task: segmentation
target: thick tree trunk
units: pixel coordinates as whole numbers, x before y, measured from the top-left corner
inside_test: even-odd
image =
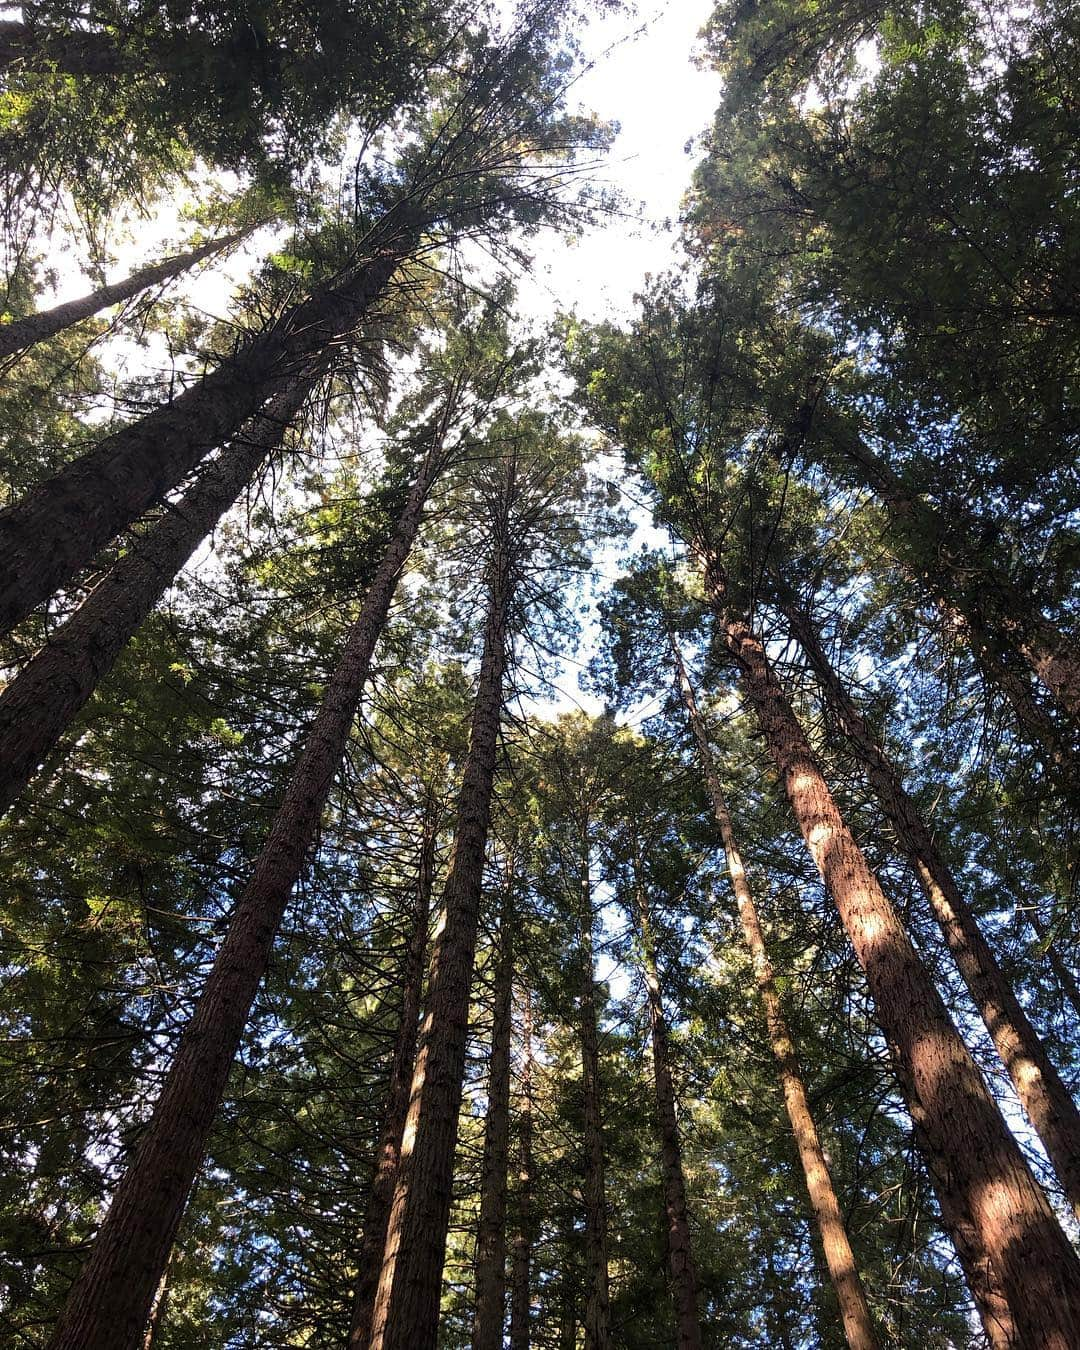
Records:
[[[55,67],[64,74],[91,77],[115,76],[129,71],[129,63],[123,52],[108,34],[76,30],[63,34],[48,32],[41,35],[21,22],[9,20],[0,22],[0,70],[4,70],[18,62],[32,68]]]
[[[811,618],[792,598],[785,596],[779,602],[794,635],[808,657],[843,733],[849,738],[905,853],[911,861],[930,907],[976,1007],[1016,1089],[1019,1100],[1043,1144],[1075,1213],[1080,1217],[1080,1113],[987,943],[951,872],[938,851],[915,802],[908,795],[893,764],[851,698],[825,652]]]
[[[156,1106],[131,1163],[115,1193],[84,1268],[72,1288],[50,1344],[51,1350],[133,1350],[144,1332],[149,1310],[202,1159],[213,1122],[285,909],[316,832],[397,583],[417,533],[425,500],[441,466],[442,446],[426,455],[305,742],[269,835],[240,898],[193,1015],[182,1036]]]
[[[701,767],[725,851],[729,875],[743,933],[765,1014],[766,1026],[814,1218],[821,1240],[827,1269],[839,1306],[846,1339],[852,1350],[878,1350],[879,1343],[834,1186],[812,1113],[794,1042],[787,1025],[757,913],[716,768],[705,722],[700,712],[678,646],[672,636],[671,646],[677,682],[697,748]]]
[[[706,586],[794,814],[812,856],[836,904],[866,977],[879,1022],[888,1042],[913,1120],[918,1126],[939,1191],[970,1216],[974,1232],[1006,1297],[1022,1344],[1032,1350],[1065,1350],[1080,1343],[1080,1264],[985,1085],[940,996],[838,810],[802,730],[768,662],[764,647],[745,620],[726,609],[722,573],[711,558],[706,569]]]
[[[0,815],[14,802],[57,743],[75,715],[83,707],[190,556],[276,448],[313,382],[304,378],[278,396],[202,474],[190,488],[146,533],[138,537],[74,614],[49,639],[0,696]]]
[[[397,1175],[414,1068],[422,1000],[432,891],[434,886],[439,815],[436,798],[431,791],[425,804],[413,925],[401,975],[402,1001],[401,1014],[394,1045],[375,1169],[364,1218],[358,1254],[358,1274],[355,1286],[348,1345],[350,1350],[368,1350],[376,1291]]]
[[[0,515],[0,633],[6,632],[57,590],[72,581],[99,551],[146,510],[162,500],[204,458],[262,410],[268,399],[293,383],[316,358],[361,321],[384,294],[417,233],[414,225],[391,211],[378,232],[376,251],[346,279],[293,307],[182,394],[135,423],[118,430]]]
[[[508,615],[512,587],[510,562],[503,548],[495,558],[477,694],[472,717],[470,744],[460,793],[451,867],[444,894],[444,921],[433,951],[426,1013],[423,1021],[398,1174],[373,1319],[371,1350],[415,1350],[436,1344],[442,1271],[451,1204],[453,1163],[463,1086],[470,991],[475,957],[479,907],[492,796],[507,655]]]
[[[610,1350],[610,1313],[604,1147],[600,1087],[598,1019],[596,1005],[593,948],[593,914],[589,848],[589,827],[587,817],[582,823],[579,912],[580,962],[579,1028],[581,1040],[584,1111],[585,1203],[585,1350]]]
[[[522,1052],[518,1117],[518,1173],[516,1195],[516,1220],[512,1242],[511,1275],[510,1350],[529,1350],[531,1330],[531,1272],[534,1225],[533,1210],[533,1118],[532,1079],[533,1063],[532,1040],[532,993],[526,988],[522,1002]]]
[[[82,297],[25,317],[0,324],[0,358],[4,358],[51,337],[107,308],[130,299],[150,288],[180,275],[207,258],[226,251],[252,233],[258,227],[256,222],[244,229],[203,244],[189,251],[138,270],[123,280],[100,288]]]
[[[504,898],[499,935],[499,953],[493,988],[494,1005],[481,1185],[481,1199],[475,1261],[475,1307],[472,1336],[473,1350],[502,1350],[506,1289],[506,1211],[509,1150],[510,1054],[512,1032],[513,916],[509,895]],[[512,886],[512,878],[507,877],[507,887]]]
[[[654,1089],[669,1270],[676,1325],[677,1350],[701,1350],[702,1342],[697,1302],[697,1277],[692,1248],[674,1088],[671,1071],[668,1027],[664,1011],[649,904],[639,857],[634,857],[634,868],[642,967],[649,1009],[654,1078]]]

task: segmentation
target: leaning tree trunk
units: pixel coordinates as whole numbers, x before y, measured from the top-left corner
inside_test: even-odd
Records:
[[[879,1343],[838,1199],[811,1109],[793,1038],[787,1024],[752,895],[715,764],[707,728],[698,707],[679,648],[672,635],[670,642],[677,682],[697,748],[702,771],[724,847],[730,881],[765,1016],[766,1026],[815,1222],[820,1236],[826,1265],[841,1314],[845,1337],[852,1350],[878,1350]]]
[[[841,729],[850,740],[903,849],[910,860],[933,913],[968,990],[1011,1079],[1024,1110],[1042,1142],[1075,1213],[1080,1217],[1080,1113],[988,944],[912,798],[907,793],[896,770],[827,657],[810,615],[786,595],[779,604],[818,678]]]
[[[512,595],[512,571],[504,537],[494,562],[478,688],[472,719],[469,750],[463,774],[452,860],[444,895],[444,919],[432,957],[429,988],[373,1320],[370,1350],[412,1350],[436,1344],[442,1271],[450,1212],[456,1132],[463,1088],[470,990],[474,965],[485,850],[489,825],[507,656],[508,616]]]
[[[885,1035],[937,1186],[952,1210],[965,1212],[1008,1302],[1022,1344],[1030,1350],[1066,1350],[1080,1343],[1080,1264],[979,1073],[938,992],[838,810],[803,731],[770,666],[762,643],[745,620],[726,608],[723,575],[714,558],[706,556],[706,588],[806,844],[834,900],[867,979],[879,1023]]]
[[[121,281],[104,286],[82,297],[0,325],[0,358],[7,357],[51,337],[107,308],[131,299],[146,290],[180,275],[207,258],[226,251],[254,232],[259,223],[254,222],[244,229],[205,243],[187,252],[139,269]]]
[[[86,30],[73,30],[67,33],[46,32],[41,34],[17,20],[0,21],[0,71],[18,63],[34,68],[54,67],[64,74],[89,77],[112,77],[128,72],[131,64],[110,35]]]
[[[499,951],[493,991],[494,1004],[481,1184],[481,1197],[475,1263],[475,1308],[472,1335],[472,1350],[502,1350],[506,1286],[506,1210],[509,1149],[510,1055],[512,1033],[513,917],[509,894],[504,897],[499,933]],[[509,889],[513,881],[508,877],[506,883]]]
[[[1048,940],[1048,930],[1032,909],[1027,911],[1027,920],[1038,942],[1043,945],[1048,962],[1063,995],[1072,1007],[1076,1016],[1080,1019],[1080,987],[1075,976],[1057,949],[1053,940]]]
[[[267,839],[234,912],[193,1015],[182,1036],[156,1106],[129,1167],[116,1190],[84,1268],[72,1288],[50,1343],[50,1350],[133,1350],[143,1334],[152,1301],[204,1153],[213,1122],[287,903],[313,841],[399,577],[416,536],[426,498],[445,457],[441,444],[426,455],[305,742]]]
[[[642,966],[649,1009],[657,1131],[659,1141],[666,1242],[676,1325],[676,1344],[679,1350],[701,1350],[702,1341],[697,1302],[697,1277],[691,1242],[684,1172],[670,1059],[669,1031],[664,1011],[649,903],[641,871],[641,864],[635,848],[634,871]]]
[[[257,416],[147,532],[137,538],[69,620],[56,630],[0,696],[0,815],[10,807],[39,768],[193,552],[252,479],[260,465],[276,449],[313,382],[311,377],[297,381]]]
[[[579,908],[580,964],[579,1027],[581,1040],[584,1117],[585,1198],[585,1261],[586,1267],[584,1337],[585,1350],[608,1350],[610,1343],[610,1312],[605,1175],[605,1156],[600,1098],[598,1026],[593,949],[593,913],[589,850],[589,827],[587,817],[582,823]]]
[[[533,1119],[532,1075],[533,1069],[532,1034],[532,993],[525,988],[522,1009],[522,1037],[520,1087],[520,1101],[518,1109],[518,1173],[516,1195],[516,1219],[511,1251],[510,1350],[529,1350],[531,1327],[531,1269],[534,1228],[533,1209]]]
[[[368,1350],[377,1284],[399,1164],[414,1067],[422,999],[431,901],[435,875],[439,812],[434,792],[429,789],[424,812],[413,925],[401,974],[402,1006],[392,1057],[375,1168],[365,1213],[358,1254],[358,1273],[355,1286],[348,1344],[350,1350]]]
[[[336,285],[322,289],[289,310],[186,391],[138,421],[115,432],[0,515],[0,633],[7,632],[41,602],[74,579],[96,554],[150,507],[159,502],[209,454],[263,408],[268,399],[295,381],[316,358],[358,325],[386,291],[397,268],[409,252],[418,229],[411,216],[391,210],[374,233],[372,256]]]

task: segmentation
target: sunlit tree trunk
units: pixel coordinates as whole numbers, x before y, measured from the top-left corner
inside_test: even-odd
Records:
[[[533,1063],[532,1038],[533,999],[530,990],[524,989],[522,1001],[522,1028],[520,1092],[518,1111],[518,1170],[516,1194],[516,1219],[512,1241],[511,1264],[510,1350],[529,1350],[531,1329],[531,1272],[534,1225],[533,1208],[534,1161],[533,1154],[533,1106],[532,1085]]]
[[[988,944],[912,798],[907,793],[896,770],[827,657],[810,615],[788,596],[779,602],[793,633],[809,659],[842,731],[849,739],[905,854],[910,860],[933,913],[968,990],[1008,1072],[1022,1106],[1042,1142],[1074,1210],[1080,1217],[1080,1113]]]
[[[429,789],[425,803],[412,930],[401,974],[402,1007],[392,1055],[374,1174],[365,1211],[357,1260],[358,1268],[348,1342],[350,1350],[367,1350],[370,1339],[373,1309],[398,1168],[414,1067],[422,999],[432,892],[436,873],[439,808],[434,792]]]
[[[142,1350],[153,1350],[165,1321],[169,1292],[169,1266],[167,1265],[154,1296],[142,1344]]]
[[[194,1013],[183,1034],[151,1118],[142,1135],[133,1160],[117,1188],[82,1271],[71,1290],[50,1344],[51,1350],[133,1350],[144,1333],[152,1301],[206,1147],[207,1140],[285,908],[315,835],[326,798],[339,764],[376,645],[421,520],[424,503],[443,461],[440,445],[426,455],[313,723],[250,879],[238,901]]]
[[[755,905],[715,764],[707,728],[699,709],[677,644],[672,636],[670,643],[678,686],[685,708],[723,845],[742,930],[765,1014],[766,1026],[815,1222],[821,1239],[826,1266],[839,1306],[846,1339],[852,1350],[878,1350],[879,1343],[828,1165],[813,1116],[795,1047],[781,1003]]]
[[[172,279],[191,269],[207,258],[226,251],[252,233],[258,227],[256,222],[244,229],[205,243],[187,252],[140,269],[120,281],[102,287],[82,297],[24,317],[0,324],[0,358],[6,357],[47,339],[111,306],[124,302],[155,286]]]
[[[697,1278],[692,1248],[674,1087],[671,1072],[669,1034],[663,1003],[649,903],[640,858],[635,847],[634,865],[637,912],[642,967],[649,1009],[657,1130],[659,1142],[667,1253],[676,1323],[676,1342],[679,1350],[700,1350],[702,1342],[697,1303]]]
[[[499,950],[493,990],[493,1015],[475,1269],[475,1304],[472,1339],[473,1350],[502,1350],[506,1293],[506,1216],[509,1151],[510,1061],[512,1031],[513,913],[508,895],[503,904],[499,934]],[[513,883],[511,874],[504,881],[509,890]]]
[[[414,1350],[436,1344],[442,1271],[451,1203],[453,1162],[463,1085],[469,1004],[477,938],[478,919],[507,657],[508,619],[513,577],[504,518],[497,528],[480,674],[472,719],[469,750],[460,791],[453,854],[444,894],[444,919],[433,951],[427,1000],[373,1320],[371,1350]]]
[[[303,379],[282,393],[238,436],[146,533],[138,536],[70,619],[57,629],[0,696],[0,814],[14,802],[54,747],[193,552],[244,490],[262,464],[281,443],[284,434],[312,383]]]
[[[715,558],[706,555],[706,589],[806,844],[836,904],[866,977],[875,1008],[940,1193],[971,1217],[972,1227],[1008,1302],[1022,1344],[1032,1350],[1066,1350],[1080,1342],[1080,1263],[992,1099],[938,992],[836,807],[806,738],[770,666],[762,643],[742,617],[727,608],[723,575]]]

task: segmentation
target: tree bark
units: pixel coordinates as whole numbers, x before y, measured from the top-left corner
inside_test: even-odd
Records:
[[[1073,1009],[1076,1016],[1080,1019],[1080,987],[1072,971],[1068,966],[1052,940],[1047,943],[1047,928],[1031,909],[1027,911],[1028,922],[1038,941],[1045,944],[1045,954],[1062,993]]]
[[[532,1037],[532,993],[526,988],[522,1002],[522,1056],[518,1118],[518,1172],[516,1198],[516,1220],[512,1242],[511,1275],[510,1350],[529,1350],[531,1330],[531,1269],[534,1228],[533,1207],[534,1162],[533,1158]]]
[[[610,1314],[604,1143],[600,1096],[599,1051],[593,949],[593,915],[590,861],[589,822],[586,814],[581,828],[580,886],[579,907],[580,968],[579,1025],[582,1053],[585,1174],[584,1180],[586,1293],[584,1326],[586,1350],[610,1350]]]
[[[649,903],[639,857],[635,848],[634,866],[638,924],[642,966],[649,1010],[654,1077],[654,1091],[669,1271],[676,1326],[676,1344],[679,1350],[701,1350],[702,1342],[697,1300],[697,1278],[691,1240],[675,1095],[670,1062],[669,1032],[664,1010]]]
[[[0,22],[0,70],[5,70],[19,61],[30,68],[54,66],[64,74],[91,77],[115,76],[129,71],[129,61],[110,35],[86,30],[74,30],[63,34],[51,32],[40,34],[21,22],[9,20]]]
[[[481,668],[461,789],[452,859],[444,896],[444,920],[432,956],[427,1006],[411,1088],[410,1104],[375,1306],[370,1350],[414,1350],[436,1344],[441,1280],[452,1195],[452,1176],[458,1115],[462,1096],[470,992],[476,948],[479,904],[490,815],[507,656],[508,614],[514,584],[504,522],[494,530],[498,542],[491,577]]]
[[[0,633],[6,632],[58,589],[71,582],[105,545],[170,491],[209,454],[263,408],[268,399],[286,387],[337,340],[355,328],[383,295],[416,236],[416,224],[391,210],[378,229],[374,252],[342,281],[320,290],[288,311],[186,391],[137,422],[116,431],[0,515]]]
[[[499,952],[494,984],[494,1017],[491,1044],[481,1187],[481,1200],[475,1262],[475,1309],[472,1336],[473,1350],[502,1350],[506,1287],[506,1210],[509,1151],[510,1054],[512,1032],[513,916],[509,892],[513,879],[508,875],[499,932]]]
[[[313,382],[311,377],[297,381],[259,414],[145,534],[138,536],[71,618],[58,628],[0,696],[0,816],[9,808],[56,745],[69,724],[113,666],[123,650],[205,536],[232,505],[269,455],[276,449]]]
[[[833,897],[865,975],[875,1007],[939,1191],[970,1217],[974,1232],[1009,1305],[1021,1343],[1031,1350],[1066,1350],[1080,1343],[1080,1264],[959,1035],[940,996],[838,810],[802,730],[770,666],[763,645],[743,618],[726,608],[723,575],[716,560],[706,554],[706,593],[715,610],[807,847]]]
[[[422,1000],[431,900],[436,870],[436,852],[439,813],[434,792],[429,792],[425,807],[419,863],[413,927],[401,974],[402,1008],[392,1056],[374,1175],[363,1222],[349,1336],[349,1350],[368,1350],[375,1298],[399,1163],[414,1066]]]
[[[834,1186],[811,1109],[793,1038],[787,1024],[757,912],[716,768],[708,733],[674,636],[669,637],[678,686],[698,752],[698,756],[725,851],[730,881],[766,1020],[766,1026],[814,1218],[821,1240],[826,1266],[836,1296],[847,1342],[852,1350],[878,1350],[879,1343]]]
[[[131,299],[143,291],[176,277],[189,270],[205,259],[226,251],[255,231],[259,223],[254,222],[244,229],[205,243],[187,252],[139,269],[121,281],[107,285],[79,298],[27,316],[0,324],[0,358],[10,356],[57,334],[104,309]]]
[[[305,742],[269,835],[237,905],[193,1015],[184,1032],[152,1116],[117,1190],[83,1269],[72,1288],[50,1344],[50,1350],[133,1350],[143,1333],[155,1290],[165,1267],[259,985],[266,969],[274,939],[316,831],[397,584],[419,527],[425,501],[445,455],[440,444],[427,453]]]
[[[779,605],[818,678],[839,725],[856,750],[862,766],[914,870],[959,971],[1014,1086],[1024,1110],[1042,1142],[1075,1213],[1080,1217],[1080,1113],[988,944],[912,798],[907,793],[896,770],[827,657],[810,615],[782,591]]]

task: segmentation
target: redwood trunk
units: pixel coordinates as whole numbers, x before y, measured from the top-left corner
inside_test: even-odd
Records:
[[[444,895],[444,920],[432,957],[427,1006],[422,1029],[373,1320],[371,1350],[415,1350],[436,1344],[442,1271],[452,1195],[452,1176],[458,1117],[462,1096],[470,993],[477,940],[478,913],[489,824],[506,661],[507,619],[512,587],[505,537],[495,559],[477,695],[472,720],[469,751],[463,774],[452,860]]]
[[[374,1176],[366,1207],[358,1255],[358,1267],[348,1345],[350,1350],[368,1350],[376,1291],[397,1175],[414,1068],[422,998],[431,898],[435,878],[438,811],[434,793],[429,793],[425,808],[413,926],[401,976],[403,994],[401,1014],[392,1057]]]
[[[494,984],[494,1016],[491,1045],[481,1188],[481,1198],[476,1253],[475,1311],[472,1336],[473,1350],[502,1350],[506,1286],[506,1208],[509,1149],[510,1053],[512,1030],[512,985],[513,969],[512,912],[508,898],[504,903],[500,925],[498,962]]]
[[[386,290],[416,231],[408,222],[399,224],[391,211],[380,229],[377,251],[345,281],[321,291],[292,308],[189,389],[135,423],[116,431],[0,515],[0,633],[6,632],[57,590],[72,581],[100,550],[151,506],[157,503],[208,455],[262,409],[269,398],[296,380],[317,356],[360,322]]]
[[[534,1224],[533,1213],[533,1120],[532,1075],[533,1065],[532,1042],[532,994],[527,988],[524,992],[522,1019],[522,1057],[518,1119],[518,1180],[516,1196],[516,1223],[512,1242],[511,1279],[510,1350],[529,1350],[531,1327],[531,1267]]]
[[[0,815],[14,802],[51,751],[195,549],[242,492],[265,459],[280,445],[283,435],[312,383],[306,378],[278,396],[219,457],[147,533],[137,538],[71,618],[55,632],[0,696]]]
[[[290,895],[313,841],[397,583],[419,527],[425,499],[441,465],[441,445],[426,456],[309,732],[267,840],[238,902],[192,1018],[183,1034],[154,1111],[130,1165],[116,1191],[83,1270],[71,1290],[49,1350],[133,1350],[143,1335],[154,1295],[168,1259],[259,984]]]
[[[640,861],[636,856],[634,862],[643,973],[649,1008],[657,1129],[659,1143],[667,1252],[676,1325],[677,1350],[701,1350],[702,1341],[697,1302],[697,1277],[692,1248],[674,1088],[671,1071],[668,1027],[664,1011],[648,898],[640,872]]]
[[[685,706],[723,845],[744,939],[763,1006],[768,1034],[815,1222],[820,1235],[826,1265],[841,1313],[846,1340],[852,1350],[878,1350],[879,1342],[831,1176],[811,1109],[793,1038],[788,1027],[751,892],[716,768],[706,727],[695,698],[679,649],[672,637],[671,646],[679,689]]]
[[[725,610],[722,575],[711,560],[705,576],[707,588],[795,816],[811,854],[834,899],[863,970],[931,1170],[951,1212],[964,1211],[1008,1303],[1021,1343],[1029,1350],[1068,1350],[1080,1343],[1080,1262],[1030,1171],[929,976],[837,809],[805,736],[769,664],[764,647],[745,620]]]
[[[826,655],[810,616],[791,600],[783,600],[781,607],[820,681],[840,727],[856,749],[862,765],[901,846],[912,863],[930,907],[971,996],[1012,1081],[1024,1110],[1041,1140],[1075,1213],[1080,1217],[1080,1113],[987,943],[951,872],[938,851],[915,802],[908,795],[892,762],[860,713]]]
[[[138,270],[123,280],[100,288],[82,297],[16,320],[0,324],[0,358],[4,358],[45,340],[104,309],[131,299],[143,291],[180,275],[207,258],[231,248],[256,229],[258,225],[254,223],[245,229],[206,243],[188,252]]]

